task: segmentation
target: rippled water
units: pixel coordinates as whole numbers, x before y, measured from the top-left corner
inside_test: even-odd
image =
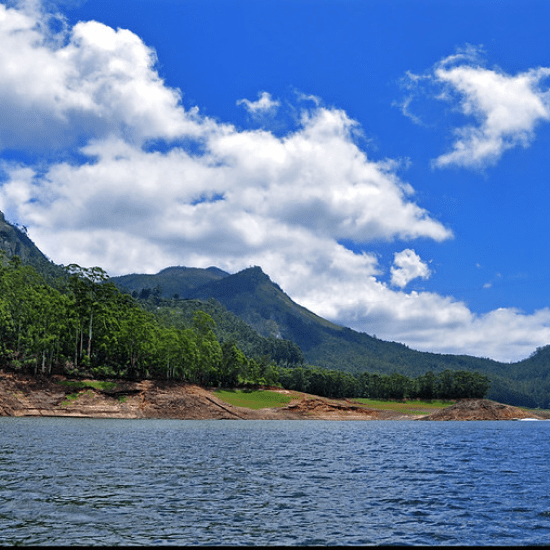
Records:
[[[0,544],[140,545],[167,544],[188,545],[349,545],[353,544],[502,545],[547,544],[550,540],[550,422],[385,422],[115,420],[55,418],[0,418]]]

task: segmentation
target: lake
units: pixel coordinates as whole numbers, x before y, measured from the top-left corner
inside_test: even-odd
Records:
[[[210,421],[47,418],[4,418],[0,418],[0,543],[4,545],[356,545],[383,544],[442,545],[518,545],[547,544],[550,540],[550,422],[491,421],[477,422],[360,421],[356,422],[305,421]]]

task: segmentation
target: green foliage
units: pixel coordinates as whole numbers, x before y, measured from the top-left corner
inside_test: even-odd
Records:
[[[350,374],[335,370],[329,370],[311,366],[288,369],[279,369],[279,380],[283,388],[334,398],[347,397],[396,400],[415,399],[439,399],[484,398],[489,388],[489,381],[487,377],[481,374],[467,371],[453,371],[447,370],[437,376],[432,373],[412,379],[404,375],[396,373],[389,375],[371,374],[364,372],[356,377]],[[431,384],[429,396],[425,390],[426,379],[430,380]]]
[[[161,324],[174,327],[187,327],[192,326],[195,313],[201,311],[208,314],[214,322],[213,330],[219,343],[230,342],[236,345],[246,356],[258,360],[266,356],[277,365],[285,366],[302,364],[304,360],[301,349],[293,342],[280,338],[262,336],[248,324],[234,314],[230,312],[216,300],[212,298],[208,300],[182,299],[161,299],[157,304],[153,304],[149,301],[139,301],[143,306],[154,314]]]
[[[61,406],[66,406],[77,400],[80,396],[80,393],[75,393],[73,394],[66,394]]]
[[[107,391],[115,389],[117,385],[116,382],[109,381],[105,381],[93,380],[81,381],[61,380],[56,382],[61,385],[71,387],[69,388],[81,389],[92,388]]]

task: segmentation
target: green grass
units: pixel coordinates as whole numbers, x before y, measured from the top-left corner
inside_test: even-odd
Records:
[[[369,407],[369,408],[381,410],[390,410],[406,414],[415,414],[419,415],[431,413],[454,404],[455,400],[437,400],[429,401],[411,400],[404,402],[399,401],[379,400],[364,398],[354,398],[353,401],[360,403]]]
[[[222,400],[231,404],[231,405],[253,409],[257,409],[277,407],[281,407],[287,404],[294,398],[294,394],[284,394],[269,390],[215,390],[215,395]]]
[[[100,381],[92,381],[88,380],[84,381],[77,381],[63,380],[56,383],[73,388],[77,389],[81,389],[92,388],[101,390],[106,391],[114,389],[117,385],[116,382]]]
[[[78,399],[80,395],[81,394],[77,393],[75,394],[69,394],[65,395],[65,398],[61,404],[62,407],[66,406],[70,404]]]
[[[284,406],[298,395],[293,392],[288,394],[284,394],[268,390],[233,390],[215,390],[215,396],[232,405],[253,409],[280,407]],[[444,401],[440,400],[426,401],[420,401],[412,400],[405,402],[397,401],[366,399],[368,398],[357,398],[350,401],[356,402],[369,408],[381,410],[390,410],[406,414],[414,414],[418,415],[429,414],[435,411],[449,406],[455,403],[455,401]],[[316,396],[310,396],[312,400]]]
[[[517,407],[527,412],[539,415],[543,417],[548,418],[550,419],[550,410],[548,409],[535,408],[531,408],[520,406],[522,407]]]

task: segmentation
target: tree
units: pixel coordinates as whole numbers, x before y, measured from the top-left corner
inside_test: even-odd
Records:
[[[75,325],[75,347],[74,360],[75,366],[78,366],[79,360],[84,354],[84,345],[85,333],[87,333],[86,361],[89,365],[92,355],[92,347],[94,320],[94,315],[105,299],[105,293],[101,293],[103,283],[108,280],[108,275],[102,268],[98,267],[86,268],[82,267],[77,264],[71,264],[66,267],[66,271],[69,276],[69,288],[72,293],[74,301]]]
[[[139,307],[131,307],[126,311],[124,316],[120,319],[117,337],[119,348],[119,356],[128,368],[128,375],[132,378],[139,374],[146,374],[145,360],[154,356],[155,346],[156,324],[153,316]]]
[[[219,378],[218,370],[221,364],[222,356],[221,346],[217,340],[214,331],[215,327],[215,323],[211,317],[206,313],[202,311],[196,311],[193,317],[193,327],[196,337],[196,348],[195,371],[193,381],[205,385],[210,385],[215,383]]]
[[[238,385],[240,381],[240,377],[244,370],[248,366],[248,362],[243,352],[239,349],[234,341],[223,342],[221,348],[222,354],[222,358],[219,381],[219,385],[226,387],[233,387]]]
[[[436,397],[437,389],[437,381],[436,377],[432,371],[428,371],[426,374],[421,375],[416,378],[416,387],[417,397],[421,399],[427,400],[431,400]]]

